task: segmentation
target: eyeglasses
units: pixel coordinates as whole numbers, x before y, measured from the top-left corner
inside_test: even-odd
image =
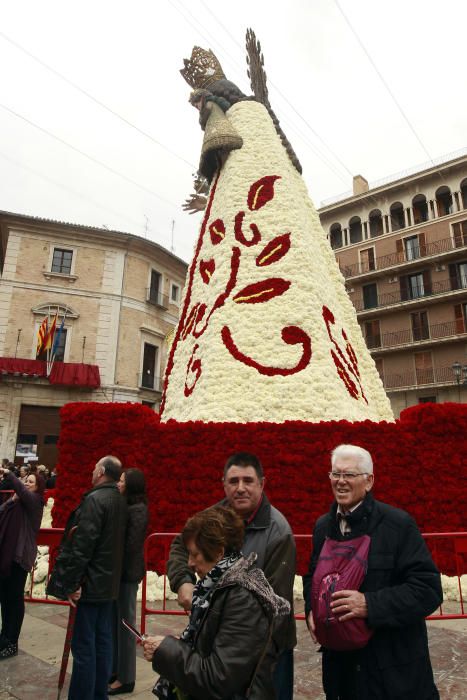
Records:
[[[337,481],[342,478],[342,479],[351,481],[362,475],[368,475],[368,473],[362,472],[358,473],[352,472],[343,472],[331,471],[328,475],[331,480]]]

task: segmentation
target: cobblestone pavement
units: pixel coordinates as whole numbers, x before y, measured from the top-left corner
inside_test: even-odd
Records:
[[[0,661],[0,700],[55,700],[57,696],[57,683],[69,610],[61,606],[28,604],[20,642],[20,653],[14,658]],[[436,679],[442,700],[462,700],[466,699],[467,677],[467,624],[465,620],[442,621],[429,622],[430,651]],[[295,654],[295,687],[294,700],[323,700],[320,678],[320,656],[314,649],[304,623],[298,622],[298,643]],[[130,695],[121,697],[150,700],[155,677],[150,665],[143,659],[139,648],[137,662],[137,680],[134,692]],[[149,619],[147,632],[160,634],[179,633],[187,622],[185,616],[154,616]],[[68,674],[61,696],[62,700],[66,699],[69,680]],[[72,663],[70,656],[69,671]]]

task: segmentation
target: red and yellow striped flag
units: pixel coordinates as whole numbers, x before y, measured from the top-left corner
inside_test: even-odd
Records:
[[[56,329],[57,319],[58,315],[58,311],[49,329],[46,337],[44,341],[44,348],[42,349],[49,350],[53,347],[52,346]]]
[[[36,351],[36,358],[39,356],[43,349],[45,340],[47,335],[48,325],[48,317],[45,317],[40,326],[38,331]]]

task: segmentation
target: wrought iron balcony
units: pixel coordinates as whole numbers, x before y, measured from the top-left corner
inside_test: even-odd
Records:
[[[434,282],[429,285],[417,285],[408,289],[402,293],[400,287],[391,292],[376,295],[372,298],[366,300],[361,296],[357,298],[352,298],[352,302],[357,312],[362,312],[371,310],[377,308],[385,307],[399,304],[403,302],[415,301],[429,297],[463,289],[467,289],[467,278],[463,276],[459,275],[458,276]]]
[[[162,381],[161,377],[156,376],[149,372],[142,372],[138,377],[138,384],[140,388],[160,392],[162,391]]]
[[[388,269],[401,264],[415,262],[420,259],[445,253],[450,251],[459,250],[467,248],[467,241],[462,237],[457,237],[453,238],[449,237],[435,242],[424,244],[420,244],[407,251],[397,252],[379,257],[372,261],[355,263],[351,265],[341,267],[341,271],[344,277],[348,279],[374,271]]]
[[[152,288],[146,288],[146,301],[163,309],[168,309],[169,305],[169,299],[168,295],[162,293],[157,291]]]
[[[453,372],[452,367],[435,367],[423,369],[408,369],[400,373],[386,374],[382,376],[383,385],[386,390],[406,388],[412,388],[429,385],[455,385],[456,383]]]
[[[388,332],[366,336],[366,342],[367,346],[370,350],[374,350],[394,348],[431,340],[437,340],[467,334],[467,328],[465,323],[461,322],[451,321],[409,329],[409,328],[394,332]]]

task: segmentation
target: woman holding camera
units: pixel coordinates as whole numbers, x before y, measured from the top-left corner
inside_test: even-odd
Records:
[[[0,641],[0,659],[10,658],[18,653],[18,641],[24,616],[24,589],[27,576],[34,564],[37,552],[36,538],[41,524],[44,502],[44,493],[45,485],[41,476],[36,473],[28,475],[24,482],[13,474],[9,469],[0,468],[0,476],[3,475],[6,488],[14,491],[13,495],[0,506],[0,599],[2,622]]]

